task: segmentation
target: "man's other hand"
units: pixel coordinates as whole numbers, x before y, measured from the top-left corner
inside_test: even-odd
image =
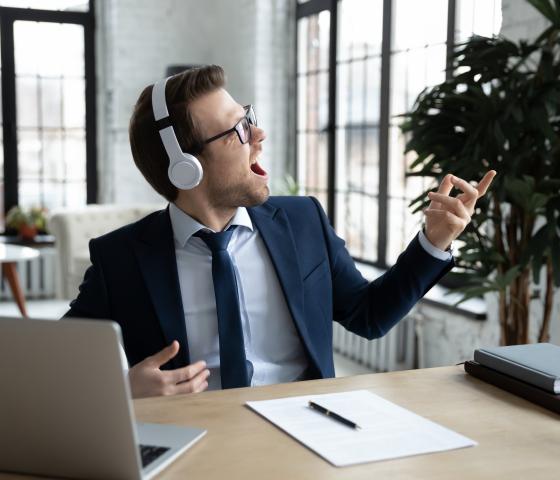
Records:
[[[170,345],[153,355],[145,359],[129,369],[129,380],[133,398],[137,398],[166,395],[165,396],[188,393],[195,393],[204,391],[208,386],[207,379],[210,373],[204,361],[200,361],[175,370],[161,370],[160,367],[176,356],[179,350],[179,345],[178,341],[173,341]]]
[[[497,171],[492,170],[487,172],[478,185],[474,186],[462,179],[450,174],[445,176],[437,192],[430,192],[428,196],[432,202],[424,212],[426,216],[425,229],[425,234],[428,240],[436,247],[442,250],[447,250],[452,242],[461,234],[470,221],[478,199],[485,195]],[[448,195],[454,187],[464,192],[454,198]]]

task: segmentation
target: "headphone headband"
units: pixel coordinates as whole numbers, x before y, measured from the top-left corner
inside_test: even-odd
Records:
[[[169,117],[166,101],[165,92],[167,81],[172,77],[168,77],[155,83],[152,92],[152,104],[154,116],[155,120],[158,121],[164,118]]]

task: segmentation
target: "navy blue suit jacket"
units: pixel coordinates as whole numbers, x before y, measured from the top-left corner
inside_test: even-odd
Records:
[[[387,333],[436,282],[453,267],[453,263],[439,260],[428,254],[415,238],[401,255],[395,265],[382,276],[370,283],[359,273],[342,240],[336,235],[319,203],[311,197],[271,197],[267,203],[247,210],[265,243],[275,268],[294,322],[309,360],[308,378],[334,377],[332,345],[332,320],[337,321],[350,331],[369,339],[380,337]],[[187,346],[187,335],[178,277],[173,234],[167,208],[91,241],[90,250],[92,265],[87,271],[78,296],[65,316],[110,319],[120,324],[126,353],[131,366],[159,351],[174,340],[178,340],[181,348],[177,357],[168,363],[164,368],[178,368],[191,362]]]

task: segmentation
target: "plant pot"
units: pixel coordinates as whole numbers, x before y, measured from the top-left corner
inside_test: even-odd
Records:
[[[36,226],[26,225],[21,225],[19,229],[19,234],[22,240],[27,241],[33,241],[38,232],[38,230]]]

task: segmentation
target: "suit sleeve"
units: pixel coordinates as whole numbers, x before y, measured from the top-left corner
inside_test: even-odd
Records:
[[[368,282],[357,269],[354,262],[345,246],[345,242],[336,235],[318,201],[312,198],[319,213],[327,246],[331,271],[333,294],[333,319],[343,325],[347,330],[369,339],[377,338],[386,334],[394,325],[400,321],[434,284],[438,282],[454,265],[453,260],[446,261],[435,258],[423,249],[416,236],[389,270],[372,282]]]
[[[102,265],[98,255],[95,240],[89,241],[90,258],[92,265],[87,269],[83,280],[79,288],[79,294],[70,304],[70,309],[62,318],[74,317],[83,318],[99,318],[106,319],[111,318],[106,285],[105,283]]]

